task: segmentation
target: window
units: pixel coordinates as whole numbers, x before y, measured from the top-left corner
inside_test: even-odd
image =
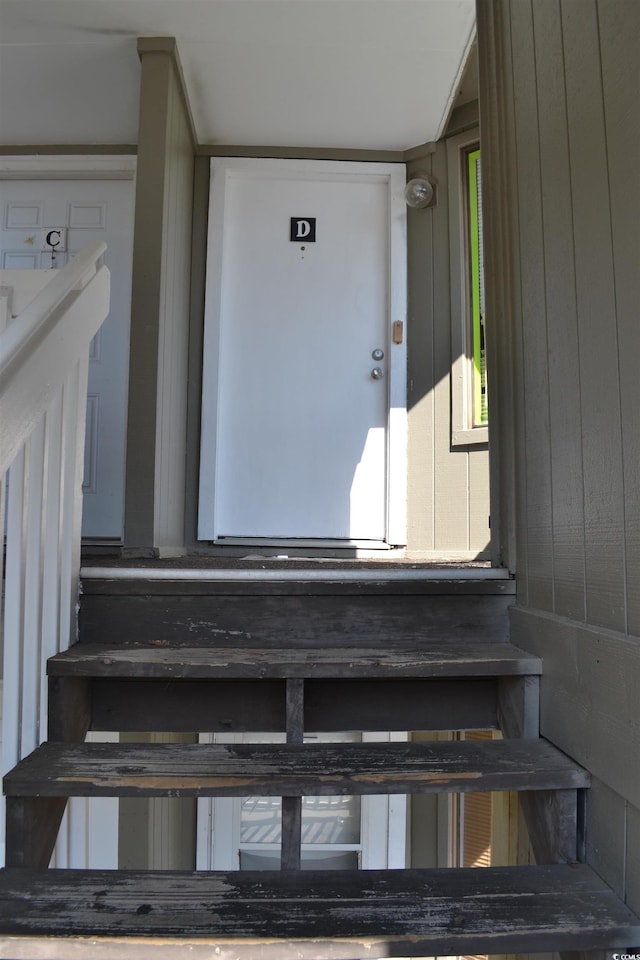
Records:
[[[304,797],[302,813],[302,869],[370,869],[397,868],[405,866],[407,839],[407,797],[398,795],[375,795],[371,796],[338,796]],[[198,801],[198,831],[196,865],[198,869],[280,869],[281,801],[279,797],[203,798]],[[406,740],[407,734],[350,733],[346,734],[310,734],[304,737],[308,741]],[[244,742],[259,743],[284,741],[284,734],[201,734],[201,742]]]
[[[450,235],[452,346],[452,445],[488,443],[488,420],[485,342],[484,265],[482,231],[482,189],[480,155],[477,130],[451,137],[447,142],[450,207],[449,219]]]
[[[473,364],[472,416],[473,427],[482,426],[488,422],[484,317],[485,313],[484,290],[484,265],[482,231],[482,191],[480,149],[476,148],[466,152],[467,170],[466,194],[468,206],[467,229],[469,256],[469,268],[467,272],[470,290],[471,325]]]

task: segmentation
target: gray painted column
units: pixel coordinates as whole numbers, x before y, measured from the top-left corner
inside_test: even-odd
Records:
[[[186,388],[193,176],[195,141],[173,38],[141,38],[137,45],[142,64],[133,261],[131,338],[125,510],[125,554],[130,555],[154,555],[161,551],[178,553],[184,544],[184,438],[186,431]]]

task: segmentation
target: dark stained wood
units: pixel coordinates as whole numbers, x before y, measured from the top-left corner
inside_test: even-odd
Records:
[[[201,646],[275,647],[282,646],[387,646],[391,641],[486,642],[507,641],[509,629],[507,613],[512,596],[424,596],[381,595],[375,593],[365,596],[248,596],[184,595],[82,596],[79,621],[81,642],[117,644],[135,641],[172,645]]]
[[[471,677],[538,674],[542,671],[540,660],[519,650],[508,643],[497,643],[404,641],[401,635],[394,635],[384,647],[352,647],[347,643],[341,647],[319,645],[310,647],[200,647],[142,644],[121,647],[80,643],[48,660],[49,676],[88,676],[177,679],[183,678],[208,679],[352,678],[383,677]]]
[[[302,814],[302,796],[283,796],[281,810],[281,870],[301,870]],[[286,680],[286,737],[287,745],[299,745],[303,743],[304,733],[304,680],[291,678]]]
[[[527,792],[520,794],[519,799],[524,815],[535,860],[539,864],[551,864],[577,861],[579,852],[578,815],[578,802],[576,792],[571,790],[552,790],[537,792]]]
[[[536,863],[543,864],[574,862],[584,853],[584,798],[571,791],[560,791],[522,792],[519,798]],[[508,737],[533,736],[538,724],[539,706],[535,696],[526,688],[508,687],[508,679],[499,681],[504,685],[501,699],[499,699],[499,719],[503,733]],[[579,811],[581,815],[580,825],[578,819]]]
[[[127,743],[43,744],[4,777],[4,789],[7,797],[52,796],[242,796],[246,795],[279,796],[453,792],[511,790],[556,791],[562,806],[570,807],[570,794],[590,784],[590,774],[543,740],[486,741],[247,744],[145,744]]]
[[[283,796],[281,809],[282,825],[281,860],[281,870],[286,871],[299,871],[301,867],[302,806],[301,797]]]
[[[305,730],[310,731],[344,731],[379,730],[406,731],[468,729],[493,729],[497,727],[496,697],[497,681],[493,678],[481,679],[469,678],[456,680],[435,678],[429,679],[369,680],[306,680],[305,685]]]
[[[539,694],[540,682],[537,676],[525,677],[500,677],[498,681],[498,725],[507,737],[520,737],[530,739],[539,737]]]
[[[336,569],[332,579],[328,577],[322,580],[305,578],[305,571],[300,571],[300,579],[246,579],[242,580],[158,579],[146,578],[141,570],[141,577],[133,579],[82,578],[82,597],[107,596],[113,597],[134,596],[212,596],[236,597],[285,596],[362,597],[388,595],[411,597],[467,596],[480,597],[492,596],[515,597],[516,585],[514,579],[458,578],[453,575],[448,579],[388,579],[382,571],[378,579],[357,580],[340,579],[340,571]]]
[[[91,681],[92,697],[92,729],[104,731],[243,732],[283,732],[285,728],[285,682],[281,680],[248,681],[226,680],[160,680],[96,679]],[[496,679],[309,680],[305,682],[305,730],[312,732],[367,730],[408,730],[492,729],[497,727],[496,698]]]
[[[302,744],[304,735],[304,702],[305,690],[304,680],[297,678],[291,678],[286,680],[286,736],[288,744]]]
[[[85,677],[66,676],[49,678],[49,687],[48,739],[52,740],[69,741],[83,741],[91,725],[90,679]]]
[[[67,801],[67,797],[33,797],[17,798],[6,797],[6,845],[5,862],[8,867],[34,867],[47,868],[50,862]]]
[[[276,732],[285,730],[285,681],[165,680],[96,679],[91,681],[92,691],[92,730],[139,732]]]
[[[172,942],[192,957],[189,943],[207,943],[220,960],[250,960],[258,955],[269,960],[380,957],[513,953],[627,948],[640,940],[640,922],[586,865],[440,870],[340,871],[299,873],[263,872],[209,873],[5,870],[0,876],[0,954],[5,957],[44,956],[58,960],[68,960],[73,938],[90,937],[92,957],[119,955],[97,952],[103,937],[120,946],[127,937],[142,938],[138,954],[132,941],[126,943],[132,957],[154,957],[150,950],[163,938],[161,957],[173,959]],[[18,953],[19,939],[46,936],[46,953]]]

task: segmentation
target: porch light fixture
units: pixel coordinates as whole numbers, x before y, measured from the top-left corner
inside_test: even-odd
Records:
[[[434,185],[430,178],[425,174],[418,174],[407,182],[404,192],[404,196],[407,206],[413,209],[422,209],[433,205],[435,197]]]

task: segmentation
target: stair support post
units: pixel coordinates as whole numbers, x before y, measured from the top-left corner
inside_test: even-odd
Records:
[[[7,867],[30,867],[46,869],[50,864],[67,802],[67,797],[6,797],[6,845],[5,862]]]
[[[283,797],[282,804],[281,870],[293,871],[301,870],[302,797]],[[288,744],[302,744],[304,735],[304,679],[290,678],[286,682],[286,738]]]

